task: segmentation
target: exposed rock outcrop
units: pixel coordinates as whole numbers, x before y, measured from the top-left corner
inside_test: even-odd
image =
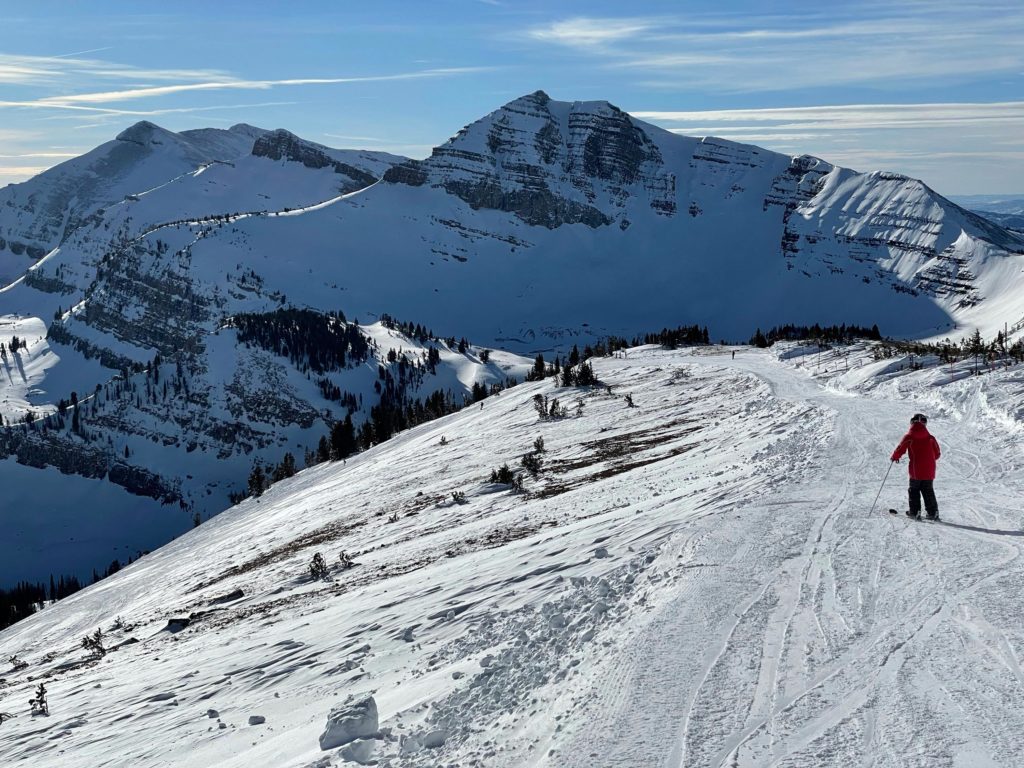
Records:
[[[675,214],[675,175],[666,170],[659,149],[636,120],[607,102],[553,102],[542,90],[516,100],[464,129],[422,161],[409,160],[385,172],[384,181],[399,184],[440,187],[474,207],[512,212],[528,224],[551,228],[578,223],[597,228],[624,217],[627,204],[638,195],[658,214]]]
[[[316,169],[330,167],[337,173],[348,177],[351,182],[345,186],[353,190],[359,189],[373,183],[378,179],[372,173],[332,158],[326,148],[304,140],[285,130],[279,129],[265,134],[256,139],[252,152],[254,156],[302,163],[306,167]]]

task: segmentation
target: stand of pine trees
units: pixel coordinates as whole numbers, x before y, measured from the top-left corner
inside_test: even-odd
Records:
[[[0,589],[0,629],[7,627],[31,615],[48,600],[53,601],[61,599],[80,590],[82,585],[75,576],[61,576],[56,580],[51,576],[48,592],[45,585],[40,583],[34,584],[22,581],[10,589]]]
[[[286,308],[267,313],[242,313],[229,318],[228,325],[237,329],[239,341],[266,349],[287,358],[303,372],[310,370],[319,374],[343,368],[347,365],[365,362],[369,355],[369,343],[356,324],[348,324],[342,312],[322,313],[306,309]]]
[[[848,324],[822,326],[816,323],[810,326],[790,324],[774,327],[765,334],[759,327],[749,341],[752,346],[763,348],[770,346],[777,341],[791,341],[816,340],[828,343],[848,343],[858,338],[880,341],[882,337],[876,323],[870,328]]]

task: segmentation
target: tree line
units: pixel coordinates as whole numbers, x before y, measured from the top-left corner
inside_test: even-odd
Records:
[[[80,590],[82,586],[76,576],[60,576],[56,581],[51,575],[48,590],[43,583],[20,582],[10,589],[0,589],[0,629],[5,628],[31,615],[48,600],[53,601],[59,600]]]
[[[750,346],[766,348],[779,341],[792,341],[817,340],[829,343],[848,343],[858,338],[881,341],[882,336],[876,323],[869,328],[852,324],[830,325],[823,326],[816,323],[810,326],[790,324],[774,327],[764,334],[759,327],[749,341]]]

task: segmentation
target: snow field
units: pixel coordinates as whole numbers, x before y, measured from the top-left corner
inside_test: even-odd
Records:
[[[1004,424],[1019,376],[1014,369],[980,377],[901,368],[856,347],[812,357],[784,347],[770,351],[720,348],[668,351],[648,347],[594,362],[597,375],[613,389],[559,390],[549,381],[522,385],[449,417],[421,426],[344,463],[314,467],[223,514],[102,582],[0,634],[0,659],[16,654],[31,666],[3,674],[0,709],[18,716],[0,725],[0,756],[41,766],[212,765],[341,766],[374,759],[382,766],[847,766],[1017,765],[1023,752],[1020,585],[1023,526],[1020,440]],[[914,522],[883,510],[905,507],[905,465],[895,466],[871,515],[892,450],[913,411],[924,408],[943,449],[936,485],[943,523]],[[321,750],[328,714],[369,697],[378,713],[377,730]],[[526,477],[524,494],[487,482],[490,470],[531,450],[540,435],[546,448],[538,478]],[[40,677],[50,689],[51,716],[31,718],[23,703]],[[570,416],[541,422],[532,406],[534,394],[561,398]],[[98,626],[108,632],[107,648],[135,639],[96,661],[79,644]],[[315,551],[326,555],[331,579],[313,581],[306,568]],[[344,570],[337,555],[344,549],[358,565]],[[134,629],[112,629],[118,615]]]
[[[315,467],[214,519],[109,579],[60,604],[3,634],[3,653],[25,656],[33,666],[9,679],[0,706],[26,697],[30,675],[49,674],[53,716],[47,722],[20,716],[0,730],[0,754],[31,755],[39,765],[217,764],[310,765],[323,754],[317,742],[329,709],[349,696],[372,691],[381,715],[374,756],[391,765],[436,765],[443,759],[488,766],[559,756],[561,742],[579,730],[578,712],[602,663],[648,623],[650,615],[700,562],[695,547],[667,550],[670,537],[689,522],[725,513],[805,467],[813,440],[801,447],[783,420],[805,412],[800,428],[824,438],[828,419],[807,407],[776,402],[758,379],[653,350],[598,362],[598,373],[613,389],[555,391],[550,382],[522,385],[469,410],[415,429],[340,466]],[[537,435],[546,440],[545,469],[520,495],[486,482],[491,469],[530,450]],[[131,635],[140,641],[92,662],[77,644],[83,634],[111,626],[117,616],[137,625]],[[532,406],[536,392],[584,402],[583,416],[541,423]],[[332,582],[312,582],[305,568],[315,550],[332,564]],[[164,631],[169,618],[192,615],[193,621],[176,633]],[[349,571],[336,564],[342,548],[359,564]],[[212,602],[239,589],[245,596],[220,605]],[[749,440],[737,446],[734,431],[742,422]],[[262,726],[246,725],[253,714],[267,718]],[[465,504],[451,499],[455,489],[466,493]],[[225,728],[206,715],[212,707]],[[109,645],[127,637],[112,631]]]
[[[0,413],[6,422],[21,420],[29,408],[38,416],[56,411],[56,403],[48,403],[41,406],[29,406],[33,395],[41,394],[40,388],[48,375],[48,370],[57,365],[59,358],[53,351],[46,340],[46,324],[38,318],[15,315],[0,315],[0,341],[7,349],[6,357],[0,360]],[[20,343],[26,343],[27,347],[20,347],[15,353],[10,352],[10,344],[13,337],[18,337]]]

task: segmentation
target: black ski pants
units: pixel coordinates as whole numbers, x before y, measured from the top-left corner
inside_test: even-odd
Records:
[[[909,479],[909,508],[911,512],[919,514],[921,511],[921,498],[923,494],[925,510],[930,514],[938,514],[938,508],[937,501],[934,492],[932,480],[921,480]]]

